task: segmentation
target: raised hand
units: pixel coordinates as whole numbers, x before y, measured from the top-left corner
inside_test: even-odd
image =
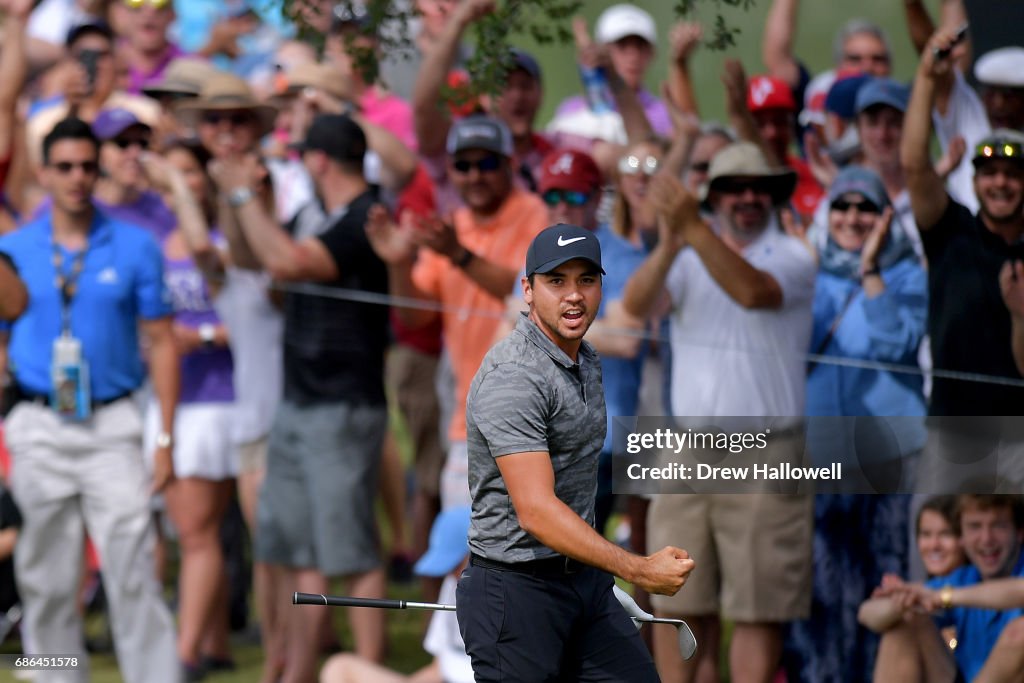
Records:
[[[699,46],[703,36],[703,29],[701,24],[697,22],[679,22],[672,27],[669,33],[669,54],[673,62],[681,66],[686,64],[693,53]]]
[[[861,250],[861,262],[860,267],[862,273],[878,269],[878,256],[882,249],[889,234],[894,213],[892,206],[887,206],[877,218]]]
[[[952,138],[945,153],[938,159],[934,165],[935,172],[941,179],[945,180],[951,172],[955,170],[960,164],[966,151],[966,142],[963,136],[957,135]]]
[[[1007,261],[1000,270],[999,282],[1003,300],[1012,317],[1024,321],[1024,262],[1018,261]]]
[[[954,45],[957,27],[944,27],[935,31],[921,55],[921,60],[919,66],[919,73],[933,78],[942,77],[950,73],[962,56],[967,48],[964,42]],[[940,59],[936,57],[936,51],[951,50],[949,56]]]
[[[387,209],[381,205],[377,204],[370,208],[365,228],[366,235],[374,251],[380,259],[389,265],[411,264],[415,254],[416,249],[410,234],[417,229],[413,224],[416,218],[410,211],[402,215],[402,227],[395,223]]]
[[[808,237],[808,226],[802,222],[792,209],[788,208],[779,209],[779,219],[782,229],[786,234],[799,240],[817,261],[818,255],[817,251],[814,245]]]
[[[804,134],[804,146],[810,170],[820,185],[827,188],[833,182],[839,171],[836,164],[822,148],[821,144],[816,134],[809,130]]]
[[[676,103],[671,94],[669,86],[667,82],[663,82],[661,92],[663,101],[669,113],[675,135],[678,136],[687,136],[695,140],[700,132],[700,120],[698,116],[690,112],[683,111]]]
[[[464,27],[486,16],[495,12],[497,8],[497,4],[496,0],[463,0],[458,6],[452,16],[454,21],[458,21],[460,25]]]
[[[0,0],[0,9],[6,17],[13,17],[21,19],[26,19],[30,14],[36,4],[36,0]]]
[[[435,214],[420,219],[418,228],[411,233],[411,238],[416,246],[427,248],[449,259],[456,259],[463,255],[463,248],[458,239],[453,225],[450,220],[444,220]]]

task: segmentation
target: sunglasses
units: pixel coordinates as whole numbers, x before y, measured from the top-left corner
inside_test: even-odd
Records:
[[[468,173],[474,168],[483,173],[497,171],[501,166],[501,157],[494,155],[488,155],[475,162],[464,159],[458,159],[453,162],[453,168],[458,172],[462,174]]]
[[[209,111],[204,113],[202,119],[204,123],[211,125],[219,125],[222,121],[226,121],[235,126],[242,126],[254,121],[255,117],[251,112],[233,112],[229,113],[214,111]]]
[[[862,213],[880,213],[879,208],[872,202],[865,199],[858,202],[852,202],[841,198],[831,203],[831,210],[842,212],[847,212],[851,207],[855,208]]]
[[[50,166],[56,170],[60,174],[65,175],[69,174],[76,168],[81,169],[86,175],[93,175],[97,173],[99,169],[98,162],[94,161],[74,162],[66,161],[52,162]]]
[[[636,175],[641,173],[650,176],[657,172],[659,165],[658,159],[652,156],[647,156],[642,158],[634,155],[630,155],[620,158],[618,165],[618,170],[620,174],[627,175]]]
[[[123,0],[123,4],[130,9],[139,9],[148,4],[156,10],[163,9],[171,4],[171,0]]]
[[[545,192],[542,196],[545,203],[550,207],[554,207],[564,201],[569,207],[580,207],[585,205],[590,198],[590,194],[578,191],[552,189]]]
[[[770,189],[768,185],[755,181],[724,178],[714,182],[713,190],[723,194],[729,194],[738,195],[750,190],[757,194],[770,194]]]
[[[1024,147],[1020,143],[996,139],[992,141],[979,144],[975,150],[975,158],[1019,158],[1024,157]]]
[[[133,146],[137,146],[144,151],[149,149],[150,141],[148,138],[116,138],[109,141],[123,150],[127,149]]]

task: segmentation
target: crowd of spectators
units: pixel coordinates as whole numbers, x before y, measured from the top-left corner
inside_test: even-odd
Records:
[[[534,55],[515,47],[498,90],[465,103],[444,100],[467,79],[467,28],[496,10],[496,0],[416,0],[412,59],[387,59],[360,4],[294,0],[294,17],[248,0],[0,0],[0,314],[5,384],[0,561],[12,557],[18,595],[1,591],[0,643],[16,621],[25,653],[85,654],[82,597],[91,577],[101,577],[118,664],[125,681],[194,681],[231,668],[231,588],[250,580],[262,640],[264,681],[469,680],[455,618],[436,617],[424,643],[436,660],[408,679],[382,668],[388,649],[385,610],[349,610],[351,651],[319,669],[322,650],[336,641],[328,610],[290,607],[292,591],[382,598],[415,561],[423,600],[453,600],[468,520],[467,392],[487,351],[523,311],[520,287],[527,246],[549,224],[568,223],[594,232],[604,253],[604,303],[587,338],[600,353],[610,428],[599,461],[596,526],[643,553],[648,545],[685,547],[698,567],[676,597],[635,597],[659,616],[687,619],[701,646],[699,656],[683,661],[673,629],[645,631],[662,681],[719,681],[723,640],[731,680],[745,682],[1014,681],[1024,680],[1024,442],[1008,430],[996,444],[987,420],[1024,413],[1024,51],[1010,44],[972,55],[965,0],[944,0],[935,21],[919,0],[905,0],[906,26],[884,28],[859,18],[837,27],[830,69],[818,74],[793,51],[799,0],[770,0],[757,74],[726,58],[719,90],[697,92],[690,67],[704,30],[692,22],[662,28],[637,4],[614,4],[594,24],[571,20],[582,92],[561,102],[546,127],[538,119],[546,81]],[[615,496],[612,485],[615,416],[671,416],[682,429],[740,416],[744,429],[772,429],[770,460],[796,463],[809,445],[853,440],[846,422],[805,434],[804,418],[890,417],[901,462],[924,462],[917,491],[933,491],[963,463],[990,473],[988,490],[952,496],[758,493]],[[889,31],[907,30],[919,56],[912,85],[893,79]],[[252,540],[251,568],[223,538],[226,529]],[[38,681],[86,681],[89,669],[37,672]],[[355,54],[368,49],[383,61],[371,79]],[[174,610],[162,597],[175,546]],[[700,117],[713,99],[727,112],[724,123]],[[658,50],[668,55],[668,74],[650,74]],[[245,527],[227,527],[237,508]],[[660,96],[644,84],[664,79]]]

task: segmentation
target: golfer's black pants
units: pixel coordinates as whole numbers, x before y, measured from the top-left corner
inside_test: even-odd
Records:
[[[617,681],[645,683],[659,681],[651,656],[632,622],[612,593],[613,578],[607,573],[584,565],[577,573],[524,573],[517,571],[472,565],[463,572],[458,585],[456,602],[459,625],[477,682],[530,683],[582,681]]]

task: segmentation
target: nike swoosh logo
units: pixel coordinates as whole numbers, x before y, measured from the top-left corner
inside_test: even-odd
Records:
[[[584,236],[568,239],[567,240],[560,236],[557,241],[558,246],[563,247],[573,243],[587,239]]]

